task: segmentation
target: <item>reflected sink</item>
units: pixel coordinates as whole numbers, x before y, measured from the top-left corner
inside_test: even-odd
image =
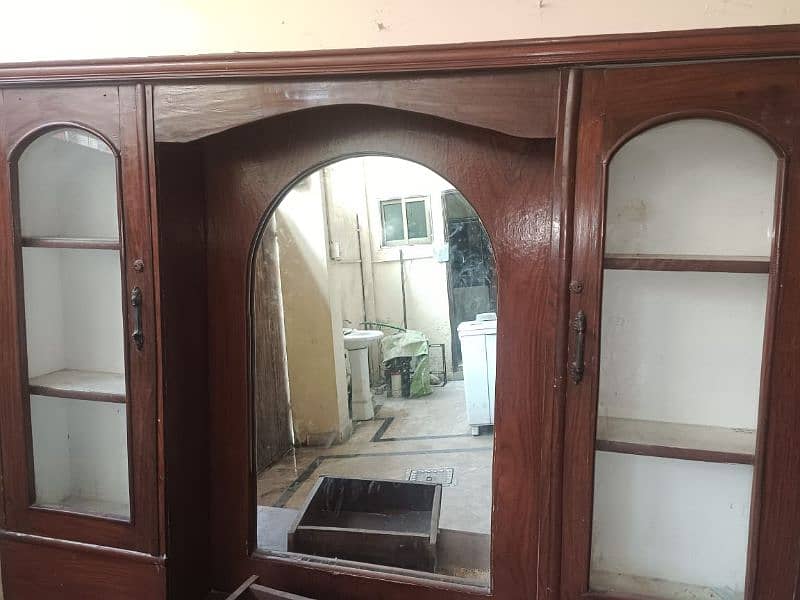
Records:
[[[344,345],[347,350],[354,350],[367,348],[371,344],[376,342],[382,338],[384,334],[380,331],[372,330],[344,329]]]

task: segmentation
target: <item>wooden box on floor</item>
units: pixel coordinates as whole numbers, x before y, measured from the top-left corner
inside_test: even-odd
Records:
[[[414,482],[326,477],[320,477],[306,501],[288,535],[288,550],[294,552],[431,572],[435,571],[437,560],[437,541],[442,485]]]

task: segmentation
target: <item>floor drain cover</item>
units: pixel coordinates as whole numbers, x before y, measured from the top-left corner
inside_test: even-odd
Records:
[[[411,469],[408,476],[408,481],[414,481],[426,483],[437,483],[446,486],[451,486],[455,485],[454,480],[454,468],[441,468],[437,469]]]

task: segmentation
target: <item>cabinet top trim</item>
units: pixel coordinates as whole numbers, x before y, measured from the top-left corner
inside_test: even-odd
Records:
[[[800,24],[624,34],[617,34],[455,44],[340,50],[262,53],[241,53],[208,55],[17,63],[0,64],[0,84],[13,85],[59,82],[78,82],[164,80],[210,78],[277,77],[295,77],[484,69],[696,60],[800,55]]]

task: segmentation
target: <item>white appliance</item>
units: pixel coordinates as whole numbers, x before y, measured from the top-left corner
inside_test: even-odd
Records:
[[[493,425],[494,418],[496,368],[496,316],[492,312],[478,315],[480,320],[461,322],[457,329],[461,344],[467,417],[473,435],[479,435],[481,425]]]

